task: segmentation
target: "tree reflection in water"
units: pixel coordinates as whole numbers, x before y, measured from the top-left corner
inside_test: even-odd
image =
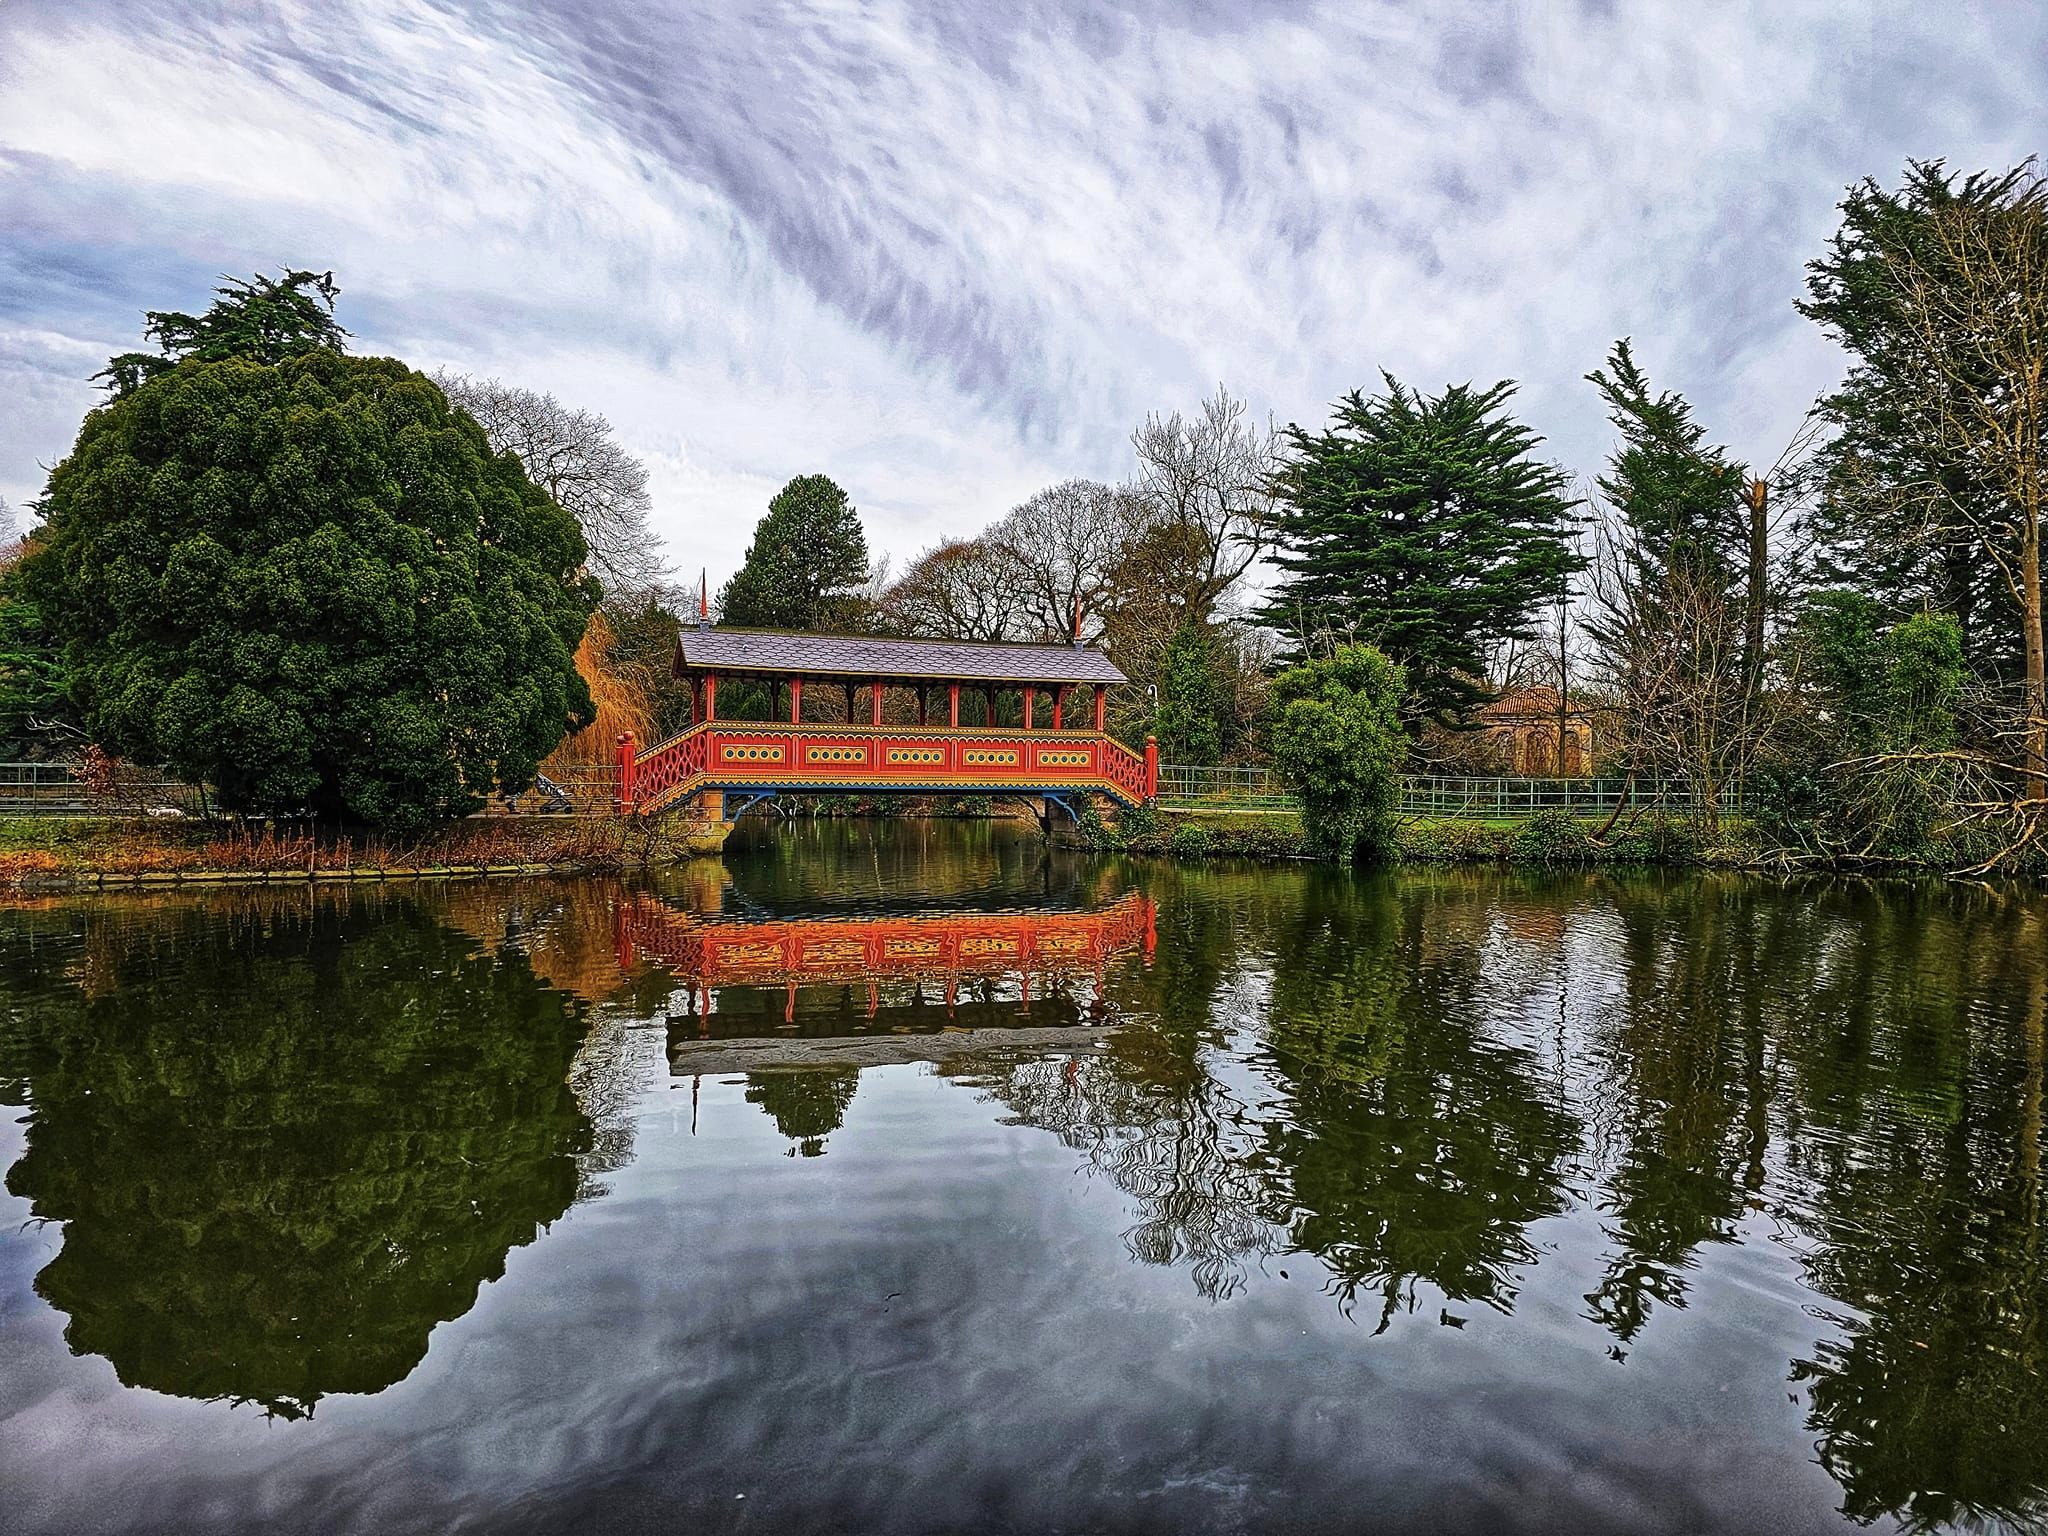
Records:
[[[841,1127],[858,1084],[859,1072],[853,1069],[814,1069],[810,1070],[756,1072],[747,1074],[745,1100],[762,1108],[773,1121],[780,1133],[791,1141],[790,1156],[816,1157],[823,1153],[826,1138]]]
[[[1451,1299],[1509,1305],[1514,1268],[1536,1258],[1524,1235],[1528,1222],[1563,1209],[1563,1164],[1578,1143],[1578,1125],[1545,1088],[1532,1052],[1483,1038],[1476,1028],[1481,946],[1456,942],[1456,924],[1486,921],[1484,904],[1469,899],[1390,904],[1373,888],[1330,874],[1277,884],[1254,875],[1186,874],[1163,912],[1158,961],[1149,973],[1126,973],[1124,1004],[1142,1022],[1116,1037],[1101,1057],[1070,1064],[1023,1061],[977,1081],[1025,1122],[1055,1131],[1131,1197],[1140,1215],[1125,1241],[1140,1263],[1188,1263],[1201,1294],[1224,1299],[1242,1287],[1247,1261],[1276,1252],[1305,1251],[1321,1259],[1347,1312],[1363,1293],[1378,1297],[1381,1324],[1425,1280]]]
[[[1840,922],[1814,979],[1814,1000],[1786,1045],[1799,1082],[1800,1124],[1788,1128],[1788,1157],[1798,1159],[1800,1200],[1794,1219],[1813,1240],[1805,1261],[1812,1284],[1855,1314],[1840,1339],[1822,1339],[1793,1375],[1807,1384],[1821,1459],[1846,1490],[1845,1512],[1863,1521],[1894,1514],[1919,1529],[1992,1515],[2029,1529],[2048,1521],[2048,1274],[2044,1267],[2041,1168],[2044,1027],[2048,1013],[2048,926],[2041,903],[2008,893],[1920,894],[1878,902],[1859,892],[1853,922]]]
[[[1787,1363],[1789,1385],[1803,1390],[1820,1460],[1844,1487],[1844,1513],[1916,1526],[2048,1519],[2048,1280],[2040,1183],[2048,916],[2038,894],[1822,882],[1788,888],[1740,878],[1559,877],[1420,871],[1385,880],[1179,871],[1162,897],[1158,962],[1120,975],[1112,995],[1134,1021],[1103,1050],[1083,1059],[988,1062],[953,1073],[1072,1146],[1133,1203],[1132,1260],[1186,1265],[1200,1294],[1223,1300],[1268,1256],[1305,1252],[1324,1264],[1340,1305],[1377,1297],[1377,1327],[1419,1300],[1418,1288],[1511,1311],[1519,1275],[1540,1262],[1530,1225],[1582,1205],[1597,1213],[1606,1247],[1584,1312],[1622,1362],[1661,1308],[1681,1328],[1695,1274],[1716,1245],[1789,1239],[1820,1304],[1812,1355]]]
[[[482,1283],[502,1275],[507,1254],[568,1209],[590,1129],[565,1081],[583,1028],[564,995],[541,986],[515,951],[492,956],[402,899],[311,900],[294,899],[207,906],[115,907],[0,928],[0,1004],[6,1012],[0,1071],[30,1102],[27,1149],[7,1179],[40,1218],[64,1222],[64,1246],[36,1279],[37,1291],[68,1316],[71,1348],[106,1356],[123,1382],[191,1398],[253,1402],[282,1417],[301,1417],[330,1392],[374,1392],[404,1377],[423,1356],[433,1326],[469,1310]]]

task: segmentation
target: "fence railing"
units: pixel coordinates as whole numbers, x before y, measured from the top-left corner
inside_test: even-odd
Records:
[[[1404,814],[1492,819],[1521,819],[1543,810],[1562,809],[1588,818],[1638,810],[1683,813],[1694,808],[1694,795],[1683,785],[1617,778],[1535,778],[1408,774],[1401,779],[1399,808]],[[203,789],[123,764],[93,777],[72,761],[0,764],[0,815],[142,817],[203,814],[208,806]],[[1158,769],[1158,801],[1167,808],[1250,813],[1294,810],[1297,801],[1265,767],[1209,767],[1163,764]],[[511,798],[494,795],[485,813],[608,815],[616,810],[616,771],[608,766],[574,770]]]
[[[1399,809],[1406,814],[1506,819],[1525,818],[1543,810],[1560,809],[1584,816],[1606,816],[1617,811],[1664,809],[1676,813],[1692,809],[1695,797],[1687,786],[1624,778],[1540,778],[1437,775],[1405,775],[1401,779]],[[1160,766],[1159,801],[1168,808],[1250,811],[1292,809],[1296,802],[1266,767]]]
[[[115,816],[136,817],[201,814],[205,807],[205,793],[198,787],[165,777],[155,772],[117,763],[92,774],[72,761],[0,763],[0,816]]]
[[[1412,814],[1511,819],[1531,816],[1540,811],[1556,809],[1587,816],[1639,810],[1690,811],[1695,797],[1689,786],[1625,778],[1537,778],[1412,775],[1402,777],[1400,810]]]
[[[1203,767],[1161,764],[1159,771],[1158,800],[1165,806],[1189,805],[1212,806],[1250,810],[1294,808],[1295,798],[1283,789],[1267,767]]]

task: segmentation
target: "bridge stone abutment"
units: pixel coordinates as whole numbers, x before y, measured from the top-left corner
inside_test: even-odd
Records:
[[[727,810],[725,792],[713,789],[687,796],[654,815],[659,837],[691,855],[715,855],[721,853],[733,829],[733,821]]]

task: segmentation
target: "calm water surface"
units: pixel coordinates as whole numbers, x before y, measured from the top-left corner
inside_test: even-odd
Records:
[[[6,1531],[1770,1531],[2048,1529],[2048,1302],[2041,1172],[2048,897],[2013,889],[1597,874],[1180,869],[1054,854],[1003,828],[848,825],[764,833],[724,863],[642,887],[598,882],[61,901],[0,914],[0,1523]]]

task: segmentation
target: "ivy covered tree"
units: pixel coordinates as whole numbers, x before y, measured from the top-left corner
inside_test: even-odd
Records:
[[[859,517],[843,489],[825,475],[795,476],[777,493],[757,528],[741,569],[727,582],[718,599],[722,621],[738,626],[802,630],[850,629],[863,616],[863,589],[869,579],[869,555]]]
[[[1226,640],[1214,627],[1190,622],[1176,630],[1161,656],[1157,671],[1158,702],[1153,729],[1164,759],[1177,764],[1211,765],[1220,761],[1228,745],[1227,737],[1233,724],[1234,691]]]
[[[314,814],[406,830],[477,808],[492,787],[523,788],[543,755],[592,711],[572,656],[596,596],[576,521],[530,482],[514,457],[492,455],[481,430],[428,379],[395,360],[346,357],[335,333],[304,325],[288,348],[262,314],[234,319],[245,290],[234,287],[196,325],[204,345],[147,375],[88,416],[73,452],[53,470],[18,581],[61,654],[84,730],[107,751],[216,785],[225,807],[246,812]],[[153,333],[182,348],[189,333],[152,318]],[[256,354],[210,355],[238,335]],[[261,310],[275,297],[264,289],[248,302]]]
[[[1540,438],[1507,413],[1514,386],[1504,381],[1482,391],[1461,384],[1429,397],[1384,374],[1385,393],[1369,397],[1355,391],[1338,402],[1330,426],[1316,434],[1290,426],[1281,473],[1276,562],[1282,572],[1264,612],[1269,625],[1295,638],[1298,656],[1318,634],[1368,641],[1406,668],[1414,710],[1433,717],[1458,717],[1486,699],[1486,656],[1500,643],[1533,637],[1539,611],[1584,563],[1570,544],[1574,507],[1563,471],[1534,457]]]
[[[1392,845],[1392,815],[1407,742],[1400,720],[1405,685],[1404,670],[1372,646],[1344,645],[1325,658],[1313,659],[1281,672],[1272,684],[1270,732],[1272,759],[1280,778],[1301,799],[1305,841],[1313,856],[1334,860],[1383,856]]]
[[[1781,840],[1837,857],[1953,860],[1958,849],[1936,847],[1946,824],[1963,819],[1957,814],[1959,711],[1968,674],[1961,623],[1951,614],[1922,611],[1888,627],[1883,606],[1865,593],[1829,589],[1809,596],[1792,635],[1804,706],[1759,775],[1758,811]]]
[[[2005,741],[1991,743],[1994,755],[2010,759],[2019,794],[2038,813],[2048,794],[2048,595],[2042,574],[2043,525],[2048,519],[2048,178],[2035,162],[1960,177],[1938,162],[1911,162],[1896,192],[1866,179],[1841,204],[1842,222],[1825,255],[1809,265],[1808,301],[1799,306],[1850,353],[1843,385],[1821,402],[1821,414],[1835,432],[1820,456],[1822,498],[1813,525],[1823,577],[1874,594],[1898,612],[1928,604],[1956,615],[1973,668],[2005,685],[2012,703]]]

